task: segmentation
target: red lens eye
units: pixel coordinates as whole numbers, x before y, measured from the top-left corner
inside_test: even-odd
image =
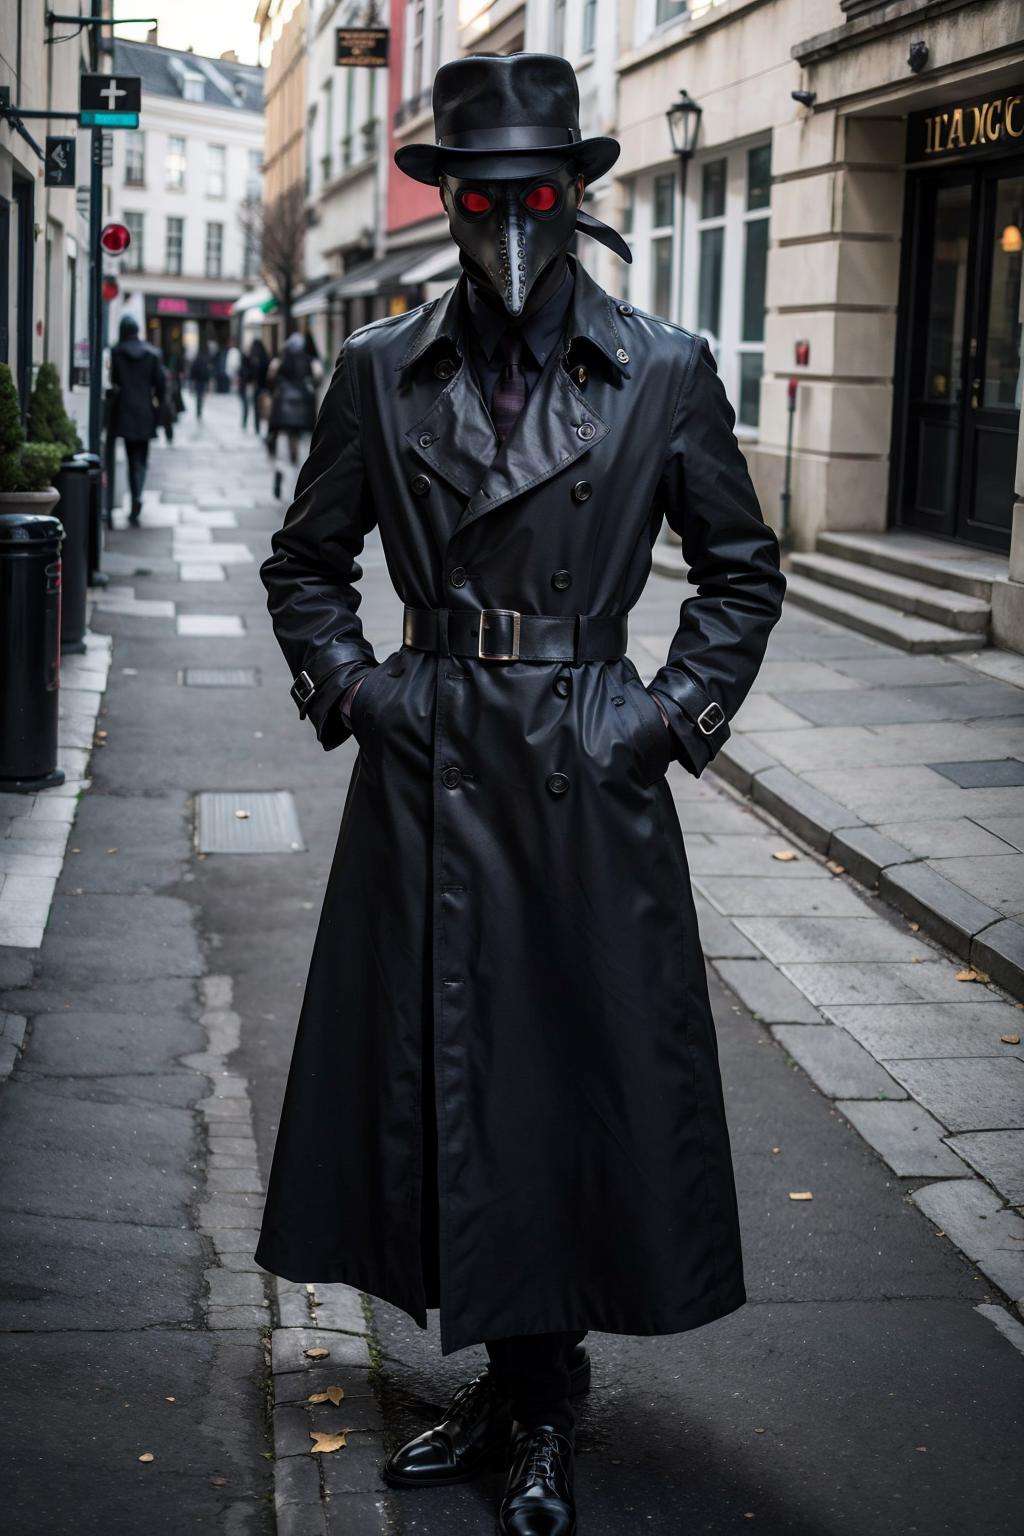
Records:
[[[557,188],[550,184],[543,184],[532,189],[525,197],[525,204],[534,212],[548,212],[555,206],[558,200],[558,193]]]
[[[489,211],[492,205],[491,199],[483,192],[468,189],[460,194],[461,205],[465,212],[472,214],[483,214]]]

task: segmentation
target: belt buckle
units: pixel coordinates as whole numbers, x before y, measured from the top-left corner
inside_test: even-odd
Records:
[[[704,735],[711,735],[724,723],[726,718],[724,712],[719,704],[712,702],[697,717],[697,726]]]
[[[485,609],[480,611],[478,635],[478,658],[482,660],[504,662],[519,660],[520,646],[521,612],[515,610],[501,609]],[[488,617],[493,615],[512,619],[512,650],[504,653],[484,650],[484,639]]]

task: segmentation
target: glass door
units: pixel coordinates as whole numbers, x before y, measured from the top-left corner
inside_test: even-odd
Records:
[[[1021,270],[1024,221],[1024,169],[1019,162],[1000,161],[985,167],[922,176],[912,189],[911,253],[906,270],[903,303],[909,318],[906,371],[897,426],[897,519],[902,525],[998,550],[1009,550],[1021,395]]]

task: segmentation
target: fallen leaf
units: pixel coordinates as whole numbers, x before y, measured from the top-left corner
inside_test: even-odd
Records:
[[[780,1146],[772,1146],[771,1150],[773,1154],[778,1154],[782,1151]]]
[[[102,739],[107,737],[108,733],[105,729],[98,729],[95,733],[97,737]]]
[[[149,1463],[153,1462],[155,1458],[153,1453],[147,1452],[138,1456],[138,1461],[141,1463]]]
[[[113,847],[106,850],[108,855],[115,854],[119,851],[117,847]]]
[[[331,1434],[318,1431],[309,1431],[310,1437],[315,1443],[310,1450],[310,1454],[328,1454],[345,1447],[347,1443],[345,1431],[335,1434]]]
[[[1001,1043],[1015,1046],[1021,1044],[1021,1036],[1018,1034],[1002,1034],[1000,1038]]]
[[[782,862],[789,862],[798,859],[798,855],[794,850],[783,849],[772,853],[773,859]]]
[[[911,959],[911,963],[917,964],[918,963],[922,963],[925,957],[919,956],[912,956]]]
[[[984,983],[989,981],[989,974],[972,968],[966,968],[957,972],[955,979],[961,982],[972,983],[977,982]]]
[[[244,809],[236,809],[234,813],[235,818],[242,820],[250,818],[250,813]]]
[[[173,1396],[166,1396],[165,1401],[169,1403],[174,1403],[177,1399]]]
[[[916,932],[920,930],[920,923],[915,921],[911,921],[908,925],[911,931]]]
[[[307,1358],[316,1360],[321,1359],[328,1358],[330,1353],[328,1349],[323,1347],[313,1347],[305,1350],[304,1353]]]
[[[790,1201],[809,1201],[813,1199],[813,1193],[809,1191],[796,1191],[788,1193]]]
[[[335,1406],[339,1406],[344,1396],[344,1390],[339,1386],[331,1386],[323,1391],[311,1394],[306,1401],[317,1404],[329,1401]]]
[[[760,1435],[766,1433],[766,1429],[763,1427],[755,1427],[754,1433]]]
[[[227,1485],[228,1480],[224,1477],[211,1477],[209,1480],[211,1485],[215,1487],[223,1487]]]
[[[918,1452],[927,1452],[927,1446],[923,1445],[919,1445],[914,1448]]]
[[[838,875],[845,872],[845,866],[835,861],[828,861],[827,866],[829,870]]]

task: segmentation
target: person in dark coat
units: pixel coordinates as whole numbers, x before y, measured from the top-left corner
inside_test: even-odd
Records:
[[[268,372],[270,365],[270,357],[261,339],[255,337],[248,352],[248,362],[252,383],[253,405],[253,422],[256,435],[260,436],[260,397],[266,389]]]
[[[316,413],[316,384],[322,376],[320,365],[310,353],[305,336],[295,331],[288,339],[280,355],[269,367],[267,382],[273,388],[266,443],[268,454],[272,462],[276,461],[278,437],[282,433],[287,437],[290,463],[298,465],[300,438],[312,432]],[[274,496],[279,497],[281,493],[282,473],[275,466],[274,483]]]
[[[443,1353],[484,1342],[489,1368],[459,1390],[445,1419],[390,1455],[383,1475],[398,1486],[422,1487],[470,1478],[499,1454],[510,1462],[498,1523],[505,1536],[566,1536],[574,1530],[572,1397],[590,1380],[585,1331],[664,1335],[702,1326],[739,1308],[745,1298],[734,1184],[711,1009],[683,840],[666,770],[700,775],[729,736],[729,722],[754,681],[785,593],[776,538],[764,522],[733,430],[735,421],[706,341],[607,295],[566,251],[575,232],[629,255],[622,238],[580,208],[585,182],[609,170],[619,150],[614,140],[580,138],[576,77],[564,59],[537,54],[462,58],[440,68],[434,86],[435,145],[404,146],[395,157],[405,172],[439,186],[464,273],[444,297],[356,332],[344,344],[289,511],[261,571],[296,702],[327,751],[355,736],[358,745],[303,1003],[256,1258],[293,1281],[344,1282],[394,1303],[422,1325],[438,1306]],[[663,521],[679,534],[691,585],[664,663],[646,688],[626,652],[628,615],[643,591]],[[358,620],[361,550],[375,527],[405,612],[401,645],[379,662]]]
[[[189,371],[189,378],[194,394],[197,420],[201,420],[205,396],[213,376],[213,368],[207,351],[200,345],[191,363]]]
[[[118,342],[112,350],[110,376],[112,392],[112,408],[108,430],[111,440],[120,437],[125,442],[131,500],[130,525],[137,526],[140,521],[150,442],[163,419],[167,395],[166,375],[157,349],[140,339],[138,320],[126,314],[120,321]]]

